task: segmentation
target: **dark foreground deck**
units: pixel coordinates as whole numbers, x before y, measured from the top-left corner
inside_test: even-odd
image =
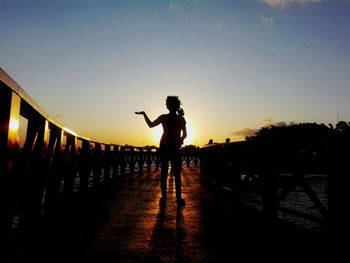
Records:
[[[159,182],[159,171],[123,178],[113,189],[109,188],[90,196],[90,202],[76,200],[75,203],[63,207],[60,213],[49,217],[40,235],[27,240],[11,261],[40,262],[298,262],[302,260],[309,260],[313,262],[329,262],[327,242],[321,234],[314,233],[280,222],[274,229],[266,224],[258,211],[240,205],[231,198],[229,193],[204,188],[199,182],[198,167],[183,167],[183,196],[187,202],[185,206],[179,209],[176,204],[173,177],[169,176],[168,203],[163,210],[158,203],[160,197]]]

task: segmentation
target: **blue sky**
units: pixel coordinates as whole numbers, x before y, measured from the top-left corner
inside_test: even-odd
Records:
[[[134,110],[145,110],[152,119],[165,112],[165,99],[167,95],[178,95],[183,103],[190,134],[186,143],[203,145],[211,138],[220,143],[228,137],[235,141],[266,124],[284,122],[300,122],[335,123],[338,118],[349,121],[350,117],[350,1],[291,0],[211,1],[200,0],[188,1],[0,1],[0,66],[51,116],[80,135],[113,143],[138,145],[157,144],[161,128],[149,129],[140,117],[134,114]]]

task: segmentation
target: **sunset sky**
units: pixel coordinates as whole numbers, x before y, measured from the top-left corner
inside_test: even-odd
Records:
[[[150,144],[157,145],[161,127],[149,129],[140,115],[135,115],[134,111],[145,110],[152,120],[166,112],[165,101],[167,95],[178,95],[182,103],[190,136],[184,143],[202,146],[210,139],[223,143],[228,136],[233,141],[242,140],[246,135],[267,124],[298,122],[336,123],[338,119],[350,121],[350,1],[304,0],[234,0],[132,1],[74,0],[68,1],[0,0],[0,66],[53,118],[80,135],[106,142],[143,146]]]

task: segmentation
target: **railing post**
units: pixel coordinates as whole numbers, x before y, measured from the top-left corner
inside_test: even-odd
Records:
[[[155,154],[155,159],[156,169],[158,172],[160,165],[160,150],[158,147]]]
[[[200,178],[201,183],[205,183],[205,182],[207,178],[207,151],[206,153],[207,149],[206,148],[202,148],[200,154]]]
[[[64,151],[64,160],[65,158],[64,167],[65,167],[63,177],[64,184],[63,187],[63,191],[64,197],[70,199],[74,191],[74,186],[75,178],[77,171],[76,165],[77,161],[77,157],[76,142],[77,139],[75,135],[70,134],[66,133],[67,139]]]
[[[117,180],[118,176],[118,173],[120,165],[120,156],[119,147],[115,145],[114,144],[113,148],[112,167],[113,165],[113,179],[116,180]]]
[[[196,147],[194,154],[194,161],[195,167],[198,167],[199,157],[199,147]]]
[[[208,146],[210,147],[206,147],[201,150],[200,159],[200,179],[203,184],[208,185],[212,184],[214,180],[215,180],[214,175],[216,172],[216,166],[218,165],[217,161],[217,157],[215,157],[217,154],[217,149],[213,146]]]
[[[86,195],[88,191],[89,177],[91,170],[91,159],[90,142],[87,140],[82,140],[82,147],[79,154],[78,161],[78,165],[80,180],[80,191],[83,196],[85,196]]]
[[[47,175],[48,164],[46,156],[46,151],[45,140],[47,137],[47,124],[45,119],[32,108],[28,105],[24,105],[21,110],[28,118],[27,136],[24,145],[21,158],[21,169],[18,175],[18,181],[19,185],[22,189],[22,193],[20,197],[21,206],[22,206],[20,218],[20,228],[26,233],[25,236],[32,240],[31,235],[36,234],[40,223],[40,218],[43,207],[43,195],[46,184],[45,176]]]
[[[121,172],[121,176],[123,177],[125,176],[126,162],[127,162],[126,157],[127,159],[126,154],[126,148],[127,147],[123,146],[122,145],[119,157],[120,166]]]
[[[144,152],[143,147],[141,147],[139,148],[138,157],[138,164],[139,172],[138,170],[139,175],[142,175],[143,173],[144,156]]]
[[[133,146],[132,145],[129,149],[129,161],[130,175],[134,175],[135,165],[135,150]]]
[[[92,158],[92,162],[93,180],[93,185],[95,189],[97,188],[100,182],[102,169],[102,153],[101,144],[99,143],[95,143],[95,147],[93,149]]]
[[[11,172],[14,166],[16,157],[19,149],[19,143],[18,130],[19,126],[20,106],[21,98],[14,92],[7,92],[7,90],[1,90],[1,99],[0,97],[1,109],[0,115],[1,131],[0,152],[1,162],[3,162],[1,169],[4,169],[4,173],[0,173],[4,176]]]
[[[19,113],[20,109],[20,97],[14,92],[2,87],[3,83],[0,81],[0,207],[1,211],[0,216],[0,240],[5,247],[5,253],[6,251],[8,232],[10,228],[12,211],[14,208],[14,203],[12,195],[15,190],[13,184],[13,175],[11,174],[14,168],[14,165],[17,161],[19,153],[18,136]]]
[[[58,202],[60,198],[60,186],[63,173],[62,145],[63,134],[63,130],[52,124],[49,125],[50,132],[47,155],[48,161],[48,170],[46,182],[45,208],[51,213],[57,209]]]
[[[4,185],[5,181],[3,180],[7,177],[8,171],[8,162],[7,164],[8,156],[8,147],[9,127],[10,119],[11,105],[11,101],[12,93],[11,91],[0,86],[0,142],[0,170],[1,178],[0,180],[1,190],[5,189]],[[5,191],[1,191],[2,194]],[[2,85],[1,81],[0,85]]]
[[[104,162],[103,160],[104,166],[104,181],[107,186],[110,180],[111,164],[111,146],[109,145],[105,145],[104,158]]]
[[[241,174],[243,174],[242,168],[243,164],[243,152],[240,145],[233,145],[231,146],[230,155],[230,159],[228,164],[229,174],[229,184],[232,190],[232,197],[233,201],[239,204],[241,200]]]
[[[146,157],[147,155],[146,159],[147,167],[147,172],[150,172],[151,171],[152,159],[152,150],[149,146],[147,149]]]

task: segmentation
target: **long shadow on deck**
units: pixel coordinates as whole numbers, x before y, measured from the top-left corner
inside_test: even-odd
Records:
[[[34,238],[26,243],[16,261],[28,261],[32,258],[36,262],[188,262],[294,262],[301,260],[309,260],[313,262],[327,262],[327,248],[323,238],[300,228],[281,223],[273,231],[264,224],[260,213],[253,209],[237,204],[230,194],[204,188],[199,181],[198,168],[184,167],[182,175],[183,181],[183,196],[186,200],[186,206],[178,208],[175,201],[175,188],[172,176],[168,178],[168,198],[166,207],[162,209],[158,203],[160,197],[159,180],[159,171],[121,180],[118,185],[90,196],[89,203],[77,199],[75,203],[65,207],[60,214],[53,215],[37,240]]]

